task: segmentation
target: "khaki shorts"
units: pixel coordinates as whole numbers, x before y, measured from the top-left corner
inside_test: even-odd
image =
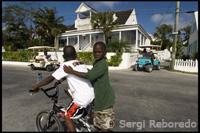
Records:
[[[109,108],[101,111],[94,111],[94,117],[93,121],[95,126],[101,129],[106,129],[113,128],[114,126],[114,119],[115,119],[114,117],[114,113],[113,106]]]

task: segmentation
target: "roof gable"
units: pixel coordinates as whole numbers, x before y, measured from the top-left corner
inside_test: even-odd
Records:
[[[130,16],[133,10],[134,9],[128,9],[130,10],[126,10],[115,12],[119,22],[119,24],[125,24],[128,19]]]
[[[82,2],[80,6],[79,6],[75,12],[77,13],[81,13],[91,11],[94,13],[98,12],[97,11],[89,6],[83,2]]]

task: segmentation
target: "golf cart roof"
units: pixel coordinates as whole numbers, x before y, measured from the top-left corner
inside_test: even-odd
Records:
[[[32,50],[37,49],[44,49],[42,50],[47,49],[55,49],[55,47],[45,46],[36,46],[32,47],[28,47],[28,49],[34,49]]]

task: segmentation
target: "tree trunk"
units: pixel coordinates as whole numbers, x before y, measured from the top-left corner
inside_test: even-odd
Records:
[[[161,40],[161,42],[160,47],[161,45],[160,49],[161,51],[163,43],[164,40]]]
[[[33,31],[32,26],[32,16],[31,14],[30,24],[29,35],[29,39],[32,41],[33,40],[32,35],[32,29]]]
[[[54,46],[57,52],[58,48],[57,37],[55,35],[54,42]]]

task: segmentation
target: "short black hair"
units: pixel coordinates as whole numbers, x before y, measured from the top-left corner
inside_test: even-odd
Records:
[[[102,42],[97,42],[95,43],[93,48],[95,48],[96,45],[101,45],[104,51],[106,51],[106,44]]]
[[[70,45],[66,46],[65,46],[63,50],[64,56],[64,58],[71,58],[75,59],[76,57],[76,51],[74,47]]]

